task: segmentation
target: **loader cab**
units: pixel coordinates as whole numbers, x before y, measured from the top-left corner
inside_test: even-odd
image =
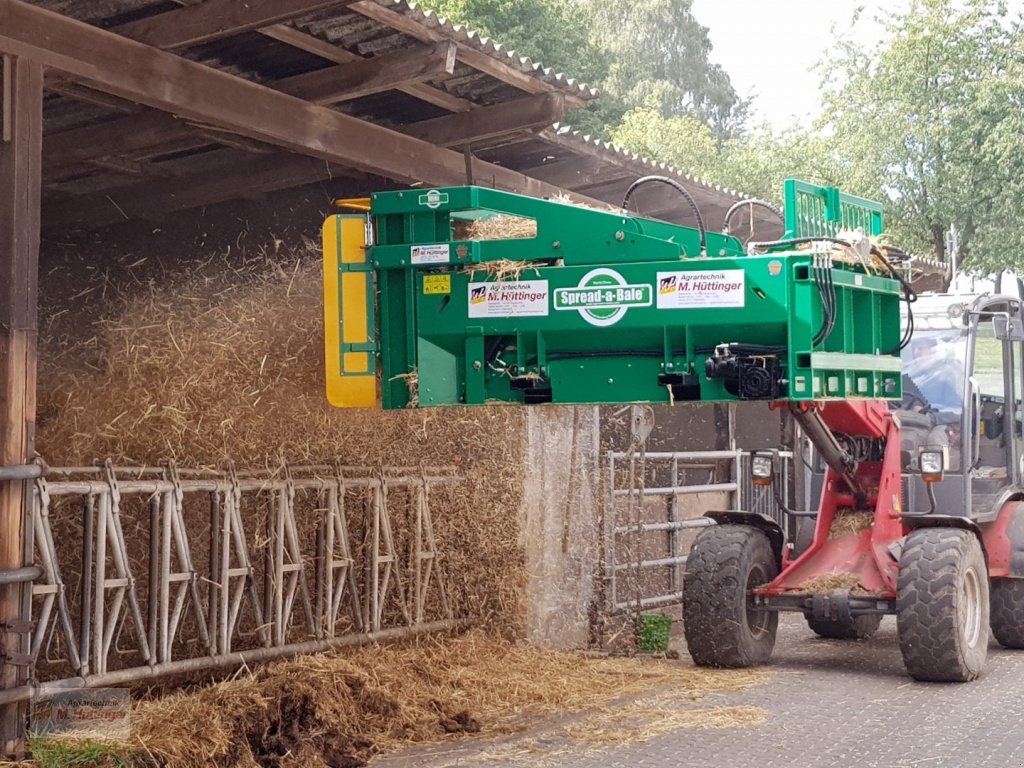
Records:
[[[902,352],[903,400],[893,405],[901,426],[903,469],[903,509],[909,513],[927,513],[931,507],[917,461],[922,449],[941,449],[946,455],[946,477],[934,485],[936,513],[967,516],[979,522],[994,519],[1005,500],[1020,492],[1024,481],[1024,436],[1021,405],[1024,365],[1024,323],[1019,296],[986,294],[981,296],[923,295],[913,306],[913,335]]]
[[[900,423],[903,470],[902,509],[908,514],[928,514],[932,507],[927,486],[920,474],[919,457],[923,449],[940,450],[945,454],[945,472],[942,481],[932,484],[936,514],[966,516],[979,523],[994,520],[1005,501],[1015,497],[1024,498],[1024,323],[1021,298],[1016,295],[990,294],[975,296],[923,293],[913,305],[913,335],[901,353],[903,398],[891,405]],[[811,463],[809,503],[820,497],[825,465],[817,455]]]

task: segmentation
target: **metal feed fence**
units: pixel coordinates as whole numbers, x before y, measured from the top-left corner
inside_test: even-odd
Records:
[[[391,467],[301,466],[274,471],[184,471],[170,464],[162,468],[116,468],[109,465],[49,470],[32,480],[29,549],[37,565],[0,574],[7,582],[30,582],[31,620],[4,627],[23,635],[22,654],[8,654],[0,662],[30,667],[31,685],[0,692],[0,703],[51,696],[70,689],[123,684],[155,677],[235,665],[456,627],[434,534],[430,499],[440,488],[461,482],[450,470]]]
[[[726,500],[712,508],[750,511],[772,517],[788,532],[788,519],[779,507],[771,490],[753,486],[750,473],[750,452],[731,450],[670,452],[635,451],[606,451],[607,494],[604,521],[604,548],[605,612],[639,611],[678,604],[682,599],[682,587],[689,544],[686,535],[715,523],[702,514],[713,507],[704,508],[697,494],[726,494]],[[793,453],[780,451],[780,471],[776,487],[787,507],[792,507]]]

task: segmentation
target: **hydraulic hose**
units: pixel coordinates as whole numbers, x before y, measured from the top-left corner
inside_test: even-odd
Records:
[[[700,245],[701,253],[706,252],[706,228],[704,220],[699,208],[693,196],[677,181],[668,177],[654,175],[639,178],[632,183],[625,194],[622,205],[623,211],[628,211],[629,202],[636,189],[648,183],[662,183],[671,187],[681,194],[689,204],[695,216],[700,237]]]

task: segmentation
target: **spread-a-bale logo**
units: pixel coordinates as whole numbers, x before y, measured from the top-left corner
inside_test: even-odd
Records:
[[[431,209],[435,209],[449,202],[449,195],[438,190],[432,189],[419,196],[418,200],[418,204],[427,207]]]
[[[596,326],[610,326],[618,322],[631,307],[646,307],[652,304],[653,287],[649,284],[630,284],[616,271],[606,268],[597,268],[585,274],[575,288],[559,288],[554,291],[553,300],[555,310],[576,310],[586,322]]]

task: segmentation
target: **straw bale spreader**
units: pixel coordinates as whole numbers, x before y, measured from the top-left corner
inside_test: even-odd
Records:
[[[324,226],[327,399],[338,407],[469,406],[487,403],[552,404],[697,403],[763,400],[770,409],[788,409],[814,447],[810,484],[821,496],[816,510],[784,510],[799,533],[789,540],[777,520],[748,512],[712,510],[687,559],[683,596],[684,631],[691,655],[698,665],[738,667],[765,663],[774,647],[779,611],[800,611],[818,634],[839,639],[868,636],[884,614],[896,614],[900,647],[909,673],[919,680],[967,681],[981,673],[991,632],[1004,647],[1024,648],[1024,437],[1020,396],[1024,327],[1019,292],[964,302],[938,296],[918,303],[917,324],[909,310],[915,297],[893,261],[900,254],[877,243],[883,226],[881,206],[831,189],[787,181],[783,239],[746,245],[728,234],[707,231],[692,198],[670,178],[650,177],[633,184],[620,211],[603,211],[476,187],[391,191],[344,203],[353,213],[330,216]],[[694,210],[699,225],[692,229],[627,213],[633,189],[650,182],[674,185]],[[779,457],[771,451],[753,455],[754,482],[774,489]]]

